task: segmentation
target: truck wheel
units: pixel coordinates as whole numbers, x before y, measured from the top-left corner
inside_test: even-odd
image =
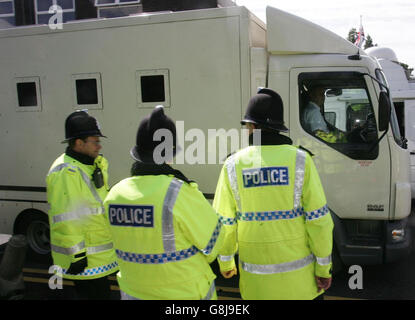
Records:
[[[337,244],[333,243],[333,247],[332,258],[333,261],[332,266],[332,275],[336,275],[340,273],[344,268],[345,266],[341,258],[336,245]]]
[[[39,262],[40,261],[50,261],[50,243],[49,224],[47,215],[43,212],[31,210],[28,210],[21,213],[18,218],[15,225],[15,234],[21,234],[25,235],[27,240],[28,246],[27,256],[28,260]]]

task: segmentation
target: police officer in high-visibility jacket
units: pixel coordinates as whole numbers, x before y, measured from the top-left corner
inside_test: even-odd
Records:
[[[213,206],[222,217],[226,231],[225,244],[219,253],[218,261],[222,275],[226,278],[232,277],[236,271],[234,254],[239,253],[240,287],[241,296],[245,299],[314,299],[331,286],[331,262],[333,222],[327,206],[325,195],[317,171],[309,153],[292,145],[291,139],[278,133],[288,131],[284,124],[282,98],[275,92],[266,88],[261,90],[250,101],[242,124],[246,124],[250,132],[250,146],[228,157],[222,169],[216,191]]]
[[[85,111],[76,111],[68,116],[65,123],[65,142],[69,144],[65,153],[58,157],[52,165],[46,178],[47,188],[47,196],[50,207],[49,214],[51,249],[54,264],[61,268],[63,278],[74,280],[76,291],[79,299],[110,299],[110,283],[107,276],[118,270],[115,253],[103,206],[103,201],[108,192],[108,161],[98,153],[101,149],[100,137],[104,137],[100,130],[97,120]]]
[[[217,214],[199,190],[197,184],[189,180],[179,171],[175,170],[166,163],[172,160],[178,148],[176,144],[176,128],[174,122],[165,115],[163,107],[158,105],[151,114],[142,120],[137,131],[136,142],[130,153],[135,161],[131,170],[131,177],[123,180],[112,188],[104,202],[108,217],[120,268],[117,278],[121,292],[121,297],[126,300],[141,299],[197,299],[217,299],[214,281],[215,276],[209,265],[217,256],[218,248],[223,242],[222,224]]]
[[[308,98],[308,102],[304,108],[301,114],[300,119],[302,125],[305,130],[310,133],[329,143],[347,143],[347,137],[346,133],[338,129],[334,126],[328,123],[323,116],[324,112],[325,91],[328,89],[323,86],[314,85],[316,86],[309,86]]]

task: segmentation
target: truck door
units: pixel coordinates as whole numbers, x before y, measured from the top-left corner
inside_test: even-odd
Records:
[[[375,143],[380,134],[377,127],[378,100],[374,85],[371,79],[358,73],[368,71],[345,68],[335,68],[295,68],[290,71],[290,136],[296,145],[300,145],[308,149],[314,154],[313,158],[320,175],[326,194],[329,207],[339,218],[356,219],[387,219],[389,215],[390,189],[390,159],[387,139],[383,139],[379,145]]]
[[[410,160],[411,184],[412,198],[415,198],[415,100],[407,100],[404,102],[405,122],[405,137],[408,141],[408,149],[410,152]]]

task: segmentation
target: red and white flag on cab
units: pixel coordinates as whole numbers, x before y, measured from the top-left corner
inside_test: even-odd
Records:
[[[359,31],[355,42],[354,44],[360,48],[361,48],[365,40],[364,30],[363,28],[362,21],[362,17],[361,15],[360,26]]]

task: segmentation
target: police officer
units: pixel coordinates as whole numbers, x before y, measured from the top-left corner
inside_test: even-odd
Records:
[[[106,198],[104,204],[108,217],[120,268],[117,278],[120,287],[122,299],[187,299],[213,299],[217,298],[214,282],[215,276],[208,264],[215,259],[224,234],[219,217],[199,190],[197,184],[191,181],[180,172],[168,165],[178,150],[176,143],[176,128],[174,122],[165,115],[163,107],[159,106],[141,121],[137,132],[136,143],[130,153],[135,162],[131,170],[131,177],[123,180],[113,187]],[[157,138],[159,133],[164,136],[162,140]]]
[[[63,143],[69,143],[66,151],[53,162],[46,179],[47,187],[47,197],[50,205],[49,216],[51,245],[52,256],[54,264],[62,268],[62,278],[74,280],[76,291],[79,299],[110,299],[110,286],[107,276],[118,270],[115,253],[108,225],[105,219],[103,200],[108,192],[108,161],[98,153],[101,149],[100,137],[104,137],[100,130],[97,120],[85,111],[76,111],[68,116],[65,123],[65,139]]]
[[[301,123],[306,131],[323,140],[329,143],[365,143],[373,141],[377,139],[377,131],[373,113],[368,114],[368,116],[363,126],[358,126],[346,132],[344,132],[326,121],[324,117],[324,105],[326,96],[325,95],[328,88],[320,84],[312,84],[308,84],[308,92],[306,96],[308,101],[301,114]],[[363,103],[360,107],[365,106]],[[357,104],[355,108],[359,107]]]
[[[219,253],[218,261],[222,275],[226,278],[232,277],[237,272],[234,255],[239,250],[240,292],[243,299],[314,299],[331,286],[331,260],[333,223],[331,218],[322,186],[311,156],[305,151],[292,145],[291,139],[278,133],[288,131],[284,124],[282,98],[275,92],[266,88],[260,90],[249,102],[245,117],[241,123],[247,125],[250,132],[250,143],[254,144],[254,129],[260,129],[261,145],[251,145],[228,157],[222,169],[216,191],[213,206],[222,217],[226,231],[226,241]]]
[[[308,86],[308,101],[301,115],[301,122],[305,130],[310,133],[329,143],[343,143],[347,142],[347,137],[346,133],[331,125],[324,119],[324,104],[326,96],[325,95],[327,88],[320,85],[316,84]]]
[[[322,131],[325,133],[329,133],[329,129],[327,123],[324,118],[324,108],[325,94],[326,88],[317,86],[309,87],[309,100],[303,111],[302,118],[306,131],[313,133],[317,131]]]

